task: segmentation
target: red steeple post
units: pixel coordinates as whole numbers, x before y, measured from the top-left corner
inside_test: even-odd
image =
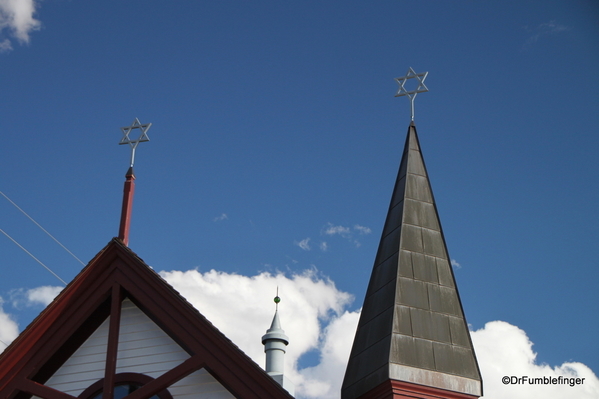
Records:
[[[122,208],[118,238],[121,239],[125,246],[128,246],[130,222],[131,218],[133,199],[135,184],[134,182],[135,178],[133,167],[135,159],[135,151],[139,143],[142,142],[149,141],[149,137],[147,135],[147,130],[151,127],[151,123],[145,124],[141,124],[137,117],[130,126],[121,128],[124,136],[119,143],[120,145],[127,144],[131,146],[131,152],[130,167],[127,172],[124,188]],[[139,138],[133,140],[128,136],[134,129],[139,129],[141,134],[140,134]]]
[[[124,184],[122,208],[118,238],[122,240],[125,245],[128,246],[130,225],[132,211],[134,191],[135,189],[135,176],[133,171],[133,167],[130,167],[126,175],[126,180]]]

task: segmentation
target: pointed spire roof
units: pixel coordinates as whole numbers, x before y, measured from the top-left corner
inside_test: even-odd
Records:
[[[272,321],[271,326],[266,332],[266,334],[262,336],[262,343],[264,344],[270,340],[277,340],[282,341],[287,346],[289,342],[289,338],[281,327],[280,318],[279,320],[278,309],[274,316]]]
[[[422,156],[414,122],[409,127],[400,167],[361,314],[342,388],[342,399],[358,398],[378,387],[405,383],[477,397],[482,395],[481,377],[460,300],[424,161]]]

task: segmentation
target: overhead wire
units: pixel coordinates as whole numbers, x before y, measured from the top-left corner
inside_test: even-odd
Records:
[[[69,250],[44,228],[22,209],[18,205],[2,192],[0,190],[0,194],[5,197],[8,201],[27,217],[66,251],[80,263],[85,266],[85,264]],[[66,286],[67,285],[66,281],[65,281],[47,266],[32,254],[1,228],[0,227],[0,232],[8,238],[26,253],[36,261],[48,271],[62,283]],[[6,348],[10,345],[0,339],[0,343],[5,345]]]
[[[13,205],[21,212],[26,216],[43,231],[50,237],[65,250],[74,258],[85,267],[85,263],[82,261],[69,250],[52,235],[46,230],[29,215],[14,202],[7,196],[1,191],[0,190],[0,194],[3,196]]]
[[[35,260],[46,269],[59,280],[66,286],[68,284],[54,272],[51,269],[38,259],[26,249],[15,240],[8,234],[3,230],[0,227],[0,232],[2,233],[25,252]]]

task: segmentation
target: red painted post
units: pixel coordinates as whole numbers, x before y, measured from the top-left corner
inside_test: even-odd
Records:
[[[134,184],[135,177],[132,166],[130,167],[126,175],[126,180],[124,184],[124,188],[122,208],[118,238],[122,240],[125,245],[128,246],[129,236],[129,232],[132,209],[134,191],[135,187],[135,182]]]

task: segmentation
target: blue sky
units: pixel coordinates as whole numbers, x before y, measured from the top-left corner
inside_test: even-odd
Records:
[[[597,247],[599,240],[599,168],[597,164],[599,141],[599,5],[593,1],[407,1],[201,2],[107,1],[95,2],[46,0],[15,10],[0,0],[0,190],[86,263],[117,233],[123,184],[130,150],[118,144],[122,128],[137,118],[151,125],[149,142],[138,146],[135,168],[137,181],[129,246],[156,270],[209,272],[212,268],[228,275],[256,276],[264,272],[296,276],[311,270],[314,281],[332,281],[338,291],[354,296],[337,311],[355,312],[361,307],[409,124],[409,101],[394,97],[398,85],[392,79],[404,75],[409,67],[430,72],[425,83],[431,91],[417,96],[415,120],[449,250],[467,319],[474,331],[497,319],[522,329],[533,344],[537,363],[555,367],[567,362],[582,362],[596,373],[599,369],[599,304]],[[23,299],[25,290],[61,283],[5,236],[0,234],[0,294],[3,311],[22,329],[42,310]],[[67,282],[83,267],[0,195],[0,227]],[[299,367],[314,366],[318,361],[317,349],[299,357]]]

